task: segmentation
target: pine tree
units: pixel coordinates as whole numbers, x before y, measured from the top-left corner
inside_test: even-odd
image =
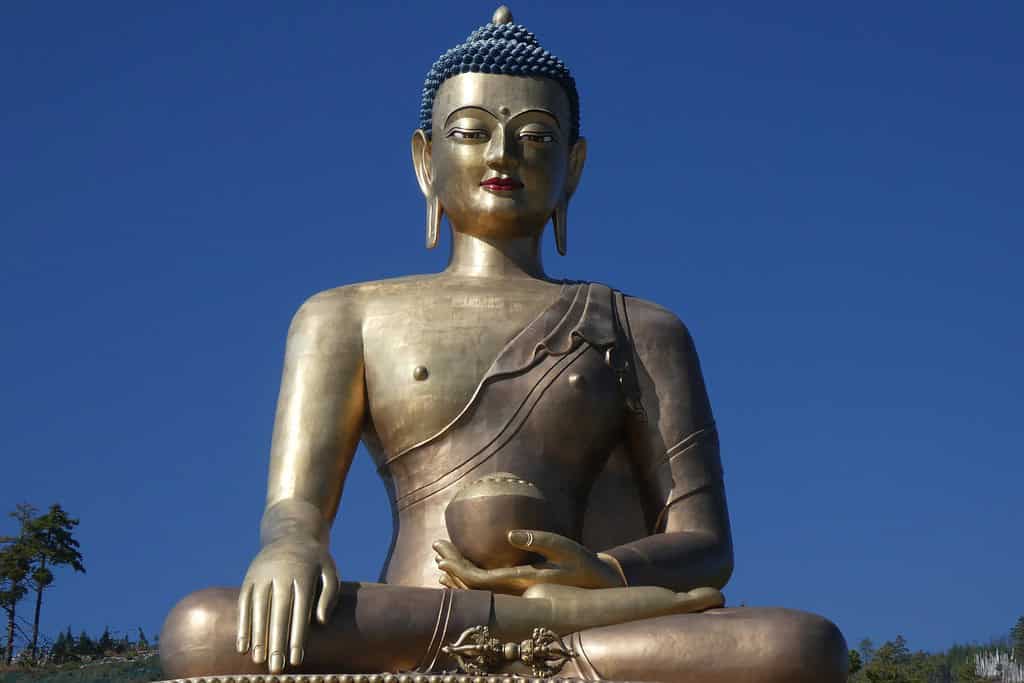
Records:
[[[1024,616],[1021,616],[1011,631],[1011,644],[1016,662],[1024,664]]]
[[[72,532],[79,523],[78,519],[71,518],[59,504],[53,504],[47,513],[36,517],[30,506],[21,506],[15,515],[22,523],[22,538],[27,545],[31,554],[32,568],[29,575],[29,582],[36,595],[32,635],[30,650],[34,659],[38,643],[40,617],[43,591],[53,584],[54,579],[51,567],[70,566],[77,572],[85,572],[82,555],[79,551],[79,542],[72,536]]]
[[[21,599],[28,593],[28,575],[31,567],[30,552],[26,544],[19,538],[4,539],[5,546],[0,549],[0,607],[7,615],[6,641],[0,662],[10,664],[13,658],[15,631],[16,608]]]
[[[138,629],[138,635],[137,648],[140,650],[148,650],[150,646],[147,638],[142,628],[140,626]]]
[[[96,644],[84,629],[80,633],[80,634],[75,643],[75,652],[80,656],[91,656],[96,654]]]
[[[873,654],[871,661],[863,670],[866,679],[872,683],[911,683],[908,670],[911,656],[905,638],[899,634],[894,640],[883,643]]]
[[[109,627],[105,627],[105,628],[99,639],[96,643],[96,647],[100,656],[103,656],[115,648],[115,642],[110,634]]]
[[[863,668],[863,662],[860,653],[856,650],[850,650],[848,653],[848,672],[851,677]]]
[[[68,633],[61,631],[51,647],[51,654],[52,658],[55,663],[62,663],[68,659],[70,654],[71,645],[68,641]]]

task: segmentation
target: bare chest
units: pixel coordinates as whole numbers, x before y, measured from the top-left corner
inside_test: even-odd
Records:
[[[501,351],[549,302],[528,292],[470,291],[433,291],[426,289],[413,300],[398,299],[369,310],[363,320],[365,376],[369,408],[377,438],[385,452],[394,453],[429,437],[450,423],[468,402],[488,369]]]

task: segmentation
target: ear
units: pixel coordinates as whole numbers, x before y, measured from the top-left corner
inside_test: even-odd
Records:
[[[580,181],[585,163],[587,152],[587,144],[585,138],[580,137],[574,144],[570,152],[568,168],[568,172],[566,188],[567,196],[571,197],[575,191]]]
[[[412,136],[411,145],[413,165],[419,186],[425,197],[429,198],[433,195],[432,184],[432,166],[431,143],[423,129],[417,129]]]

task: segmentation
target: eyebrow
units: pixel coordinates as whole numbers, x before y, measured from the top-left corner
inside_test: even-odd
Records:
[[[454,110],[445,118],[444,126],[447,126],[453,117],[466,110],[477,110],[482,111],[496,119],[500,118],[485,107],[478,105],[465,105]],[[557,128],[561,128],[558,117],[548,110],[540,108],[531,108],[518,113],[508,120],[511,121],[527,114],[542,114],[551,118]]]
[[[549,117],[553,120],[556,127],[560,129],[561,127],[558,117],[551,112],[547,110],[539,108],[535,108],[522,111],[510,119],[510,121],[530,113],[538,113],[543,114]]]
[[[465,110],[472,109],[483,111],[495,119],[499,119],[494,113],[483,107],[478,105],[469,105],[461,107],[454,110],[446,117],[444,125],[447,126],[448,124],[455,115]]]

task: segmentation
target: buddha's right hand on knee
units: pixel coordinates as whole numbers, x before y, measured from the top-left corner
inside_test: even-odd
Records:
[[[275,674],[283,671],[286,660],[293,666],[301,665],[304,655],[304,646],[315,599],[317,622],[327,623],[338,596],[338,578],[335,564],[325,543],[313,539],[285,537],[265,544],[248,569],[239,594],[237,648],[239,653],[251,652],[252,660],[259,665],[267,661],[269,671]]]

